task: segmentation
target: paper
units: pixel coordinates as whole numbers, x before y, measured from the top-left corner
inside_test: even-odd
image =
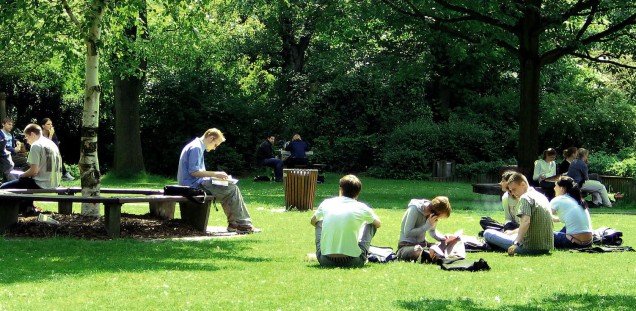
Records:
[[[234,184],[238,183],[239,180],[234,178],[230,175],[228,175],[228,178],[224,180],[215,178],[211,178],[211,183],[214,185],[224,186],[228,186],[230,184]]]

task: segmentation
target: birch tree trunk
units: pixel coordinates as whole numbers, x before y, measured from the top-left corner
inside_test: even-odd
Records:
[[[99,107],[101,91],[101,87],[99,83],[99,45],[101,33],[101,26],[103,13],[106,5],[107,0],[93,0],[91,4],[92,17],[89,22],[90,27],[85,40],[86,46],[85,94],[82,121],[80,155],[79,164],[81,179],[82,196],[98,196],[100,189],[100,174],[97,149],[97,142],[99,118]],[[81,215],[99,217],[100,215],[100,208],[98,204],[82,203]]]

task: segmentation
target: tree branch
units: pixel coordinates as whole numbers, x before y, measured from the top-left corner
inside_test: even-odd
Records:
[[[462,13],[467,15],[471,18],[469,20],[480,21],[495,27],[499,28],[512,33],[516,32],[514,26],[506,24],[501,21],[485,15],[473,10],[451,4],[447,1],[443,0],[432,0],[445,8],[458,13]]]
[[[82,27],[80,22],[78,21],[73,12],[67,1],[68,0],[61,0],[62,5],[64,8],[64,9],[71,20],[71,21],[79,30],[82,35],[86,34]]]
[[[598,10],[598,4],[593,4],[591,11],[587,17],[586,20],[584,24],[578,32],[575,38],[576,41],[580,40],[583,35],[587,30],[591,24],[594,19],[595,14]]]
[[[615,66],[630,69],[636,69],[636,66],[633,66],[609,60],[610,59],[603,59],[601,58],[603,55],[597,57],[593,57],[587,54],[578,53],[574,52],[575,53],[571,53],[571,55],[584,59],[594,62],[606,64],[610,64]]]

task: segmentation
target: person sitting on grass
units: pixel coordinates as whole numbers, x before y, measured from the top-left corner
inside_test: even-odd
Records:
[[[429,247],[434,244],[428,243],[425,238],[427,231],[434,238],[439,241],[451,242],[458,237],[454,235],[442,235],[436,228],[438,221],[449,217],[452,211],[450,203],[447,197],[443,196],[437,196],[433,200],[423,199],[413,199],[409,202],[408,207],[402,219],[398,249],[396,253],[398,260],[409,261],[416,261],[423,252],[429,252]]]
[[[508,170],[502,173],[502,178],[499,184],[503,193],[501,200],[505,216],[505,221],[504,225],[489,217],[482,217],[480,224],[483,230],[494,229],[501,231],[511,231],[516,229],[519,227],[520,219],[518,215],[518,205],[519,199],[509,192],[507,179],[516,171]],[[483,237],[483,231],[478,234]]]
[[[321,203],[311,219],[311,223],[315,228],[316,256],[320,265],[324,267],[362,267],[367,261],[368,253],[371,241],[381,224],[380,219],[369,206],[357,200],[362,186],[360,181],[355,175],[346,175],[339,180],[339,196],[327,199]]]
[[[521,221],[517,233],[511,234],[490,229],[484,231],[484,237],[489,244],[496,246],[507,251],[509,255],[522,254],[548,254],[554,247],[553,222],[549,202],[545,196],[529,185],[525,176],[515,171],[508,180],[508,187],[511,193],[519,198],[519,215]]]
[[[580,190],[578,186],[571,177],[563,176],[556,182],[555,188],[556,196],[550,203],[553,212],[559,216],[552,216],[555,222],[563,222],[564,226],[561,231],[554,231],[554,240],[556,248],[577,248],[591,246],[593,239],[593,232],[590,215],[585,203],[582,198]]]

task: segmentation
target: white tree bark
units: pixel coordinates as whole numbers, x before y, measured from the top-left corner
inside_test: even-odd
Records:
[[[82,196],[98,196],[100,192],[100,174],[97,149],[97,142],[99,118],[99,107],[101,91],[101,87],[99,81],[99,45],[101,34],[101,28],[103,13],[105,9],[107,0],[92,0],[91,4],[92,18],[88,22],[90,27],[85,39],[86,48],[85,94],[82,121],[81,141],[79,166],[81,178]],[[100,217],[100,208],[98,204],[83,203],[81,209],[81,214],[87,216]]]

